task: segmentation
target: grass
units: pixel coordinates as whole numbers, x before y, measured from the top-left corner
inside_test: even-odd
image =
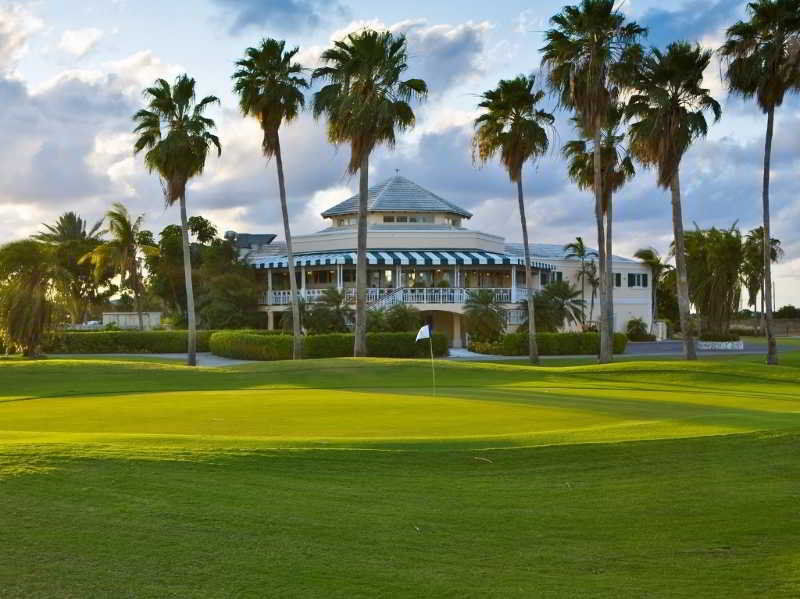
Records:
[[[800,592],[800,485],[800,353],[782,354],[782,366],[768,369],[754,355],[689,364],[665,360],[534,368],[520,364],[439,362],[437,395],[431,394],[428,362],[339,359],[193,370],[174,363],[105,359],[0,362],[0,587],[1,597],[600,597],[797,596]]]

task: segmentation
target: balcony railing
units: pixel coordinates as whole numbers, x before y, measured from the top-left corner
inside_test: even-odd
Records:
[[[516,303],[525,297],[526,289],[498,288],[401,288],[397,289],[387,288],[381,289],[369,288],[367,292],[367,304],[372,308],[387,308],[399,303],[418,305],[426,304],[433,305],[441,304],[446,305],[465,304],[470,293],[489,290],[494,292],[496,301],[502,304]],[[270,305],[290,305],[290,290],[275,290],[264,294],[263,303]],[[324,293],[324,289],[308,289],[299,292],[301,297],[308,302],[319,301]],[[356,296],[356,290],[352,288],[346,288],[345,293],[349,301],[355,302]]]

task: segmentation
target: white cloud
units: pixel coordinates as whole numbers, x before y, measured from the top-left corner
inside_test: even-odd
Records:
[[[28,49],[27,42],[32,35],[40,31],[43,27],[43,22],[25,7],[16,3],[0,6],[0,75],[13,73],[19,60],[24,56]]]
[[[84,28],[80,29],[73,29],[64,31],[59,42],[58,47],[62,50],[78,58],[83,57],[96,47],[97,43],[104,37],[104,33],[101,29],[95,28]]]

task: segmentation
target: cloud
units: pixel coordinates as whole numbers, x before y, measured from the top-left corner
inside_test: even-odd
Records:
[[[20,59],[26,53],[28,39],[43,28],[43,22],[20,4],[12,3],[0,6],[0,75],[12,73]]]
[[[83,28],[64,31],[59,42],[58,47],[62,50],[74,56],[79,58],[84,56],[94,49],[99,41],[104,37],[104,33],[101,29],[95,28]]]
[[[717,34],[742,16],[743,8],[746,3],[740,0],[718,0],[710,2],[706,0],[689,0],[676,10],[666,10],[662,8],[651,8],[638,20],[639,24],[649,28],[649,32],[647,40],[648,44],[663,47],[674,41],[685,40],[690,42],[699,41],[706,36]]]
[[[345,18],[349,12],[347,8],[336,0],[213,0],[216,4],[222,7],[232,21],[229,31],[232,34],[236,34],[249,27],[274,27],[279,30],[292,31],[318,28],[328,17]]]

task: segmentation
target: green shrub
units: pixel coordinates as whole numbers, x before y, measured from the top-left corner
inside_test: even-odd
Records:
[[[704,333],[699,336],[699,341],[716,342],[730,342],[739,341],[741,337],[737,334],[731,333],[710,333]]]
[[[54,334],[45,345],[44,351],[51,353],[82,354],[125,353],[186,353],[188,343],[188,332],[184,330],[162,331],[144,331],[132,330],[63,332]],[[210,336],[216,331],[197,331],[196,347],[198,352],[210,352],[209,344]],[[273,335],[282,333],[278,331],[256,330],[243,330],[237,332],[261,335]]]
[[[277,360],[290,359],[292,354],[292,337],[288,335],[274,337],[231,331],[214,333],[211,337],[210,346],[212,353],[225,357],[256,360]],[[430,348],[427,341],[415,342],[416,333],[367,333],[367,355],[374,357],[387,357],[408,358],[429,356]],[[324,358],[353,356],[353,335],[344,333],[323,334],[303,337],[303,357],[308,358]],[[433,334],[433,349],[436,356],[447,355],[447,338],[441,334]]]
[[[415,306],[402,303],[398,303],[388,309],[385,314],[386,324],[389,331],[394,332],[417,331],[421,325],[421,316],[419,311]]]
[[[503,355],[503,347],[502,343],[496,343],[476,341],[470,343],[468,349],[473,352],[482,354],[495,355]]]
[[[760,329],[757,327],[730,327],[729,332],[730,334],[740,336],[762,336]]]
[[[536,337],[539,355],[590,355],[599,353],[600,337],[599,333],[538,333]],[[504,336],[499,344],[500,355],[528,355],[528,333],[509,333]],[[626,334],[616,333],[614,337],[614,353],[624,353],[628,340]]]
[[[626,327],[627,336],[630,341],[640,342],[641,341],[655,341],[655,336],[648,333],[647,325],[642,318],[633,318],[627,322]]]

